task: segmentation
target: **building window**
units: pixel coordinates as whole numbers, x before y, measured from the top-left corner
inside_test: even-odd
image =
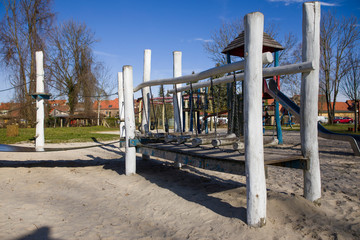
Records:
[[[109,108],[112,108],[112,105],[109,105]]]

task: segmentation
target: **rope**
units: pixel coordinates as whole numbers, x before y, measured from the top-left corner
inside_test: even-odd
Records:
[[[274,115],[273,128],[273,139],[275,139],[275,133],[276,123],[275,114]],[[275,101],[273,102],[274,108],[275,110],[276,106]],[[273,112],[275,113],[275,111]]]
[[[215,110],[215,104],[214,99],[215,101],[214,95],[213,80],[214,79],[210,78],[211,83],[210,92],[211,90],[212,104],[212,111],[214,114]],[[216,113],[214,121],[214,125],[215,137],[217,136],[217,123],[218,115],[218,111],[216,111]]]
[[[7,113],[8,113],[19,110],[32,105],[36,103],[34,102],[27,104],[18,108],[12,109],[7,111]]]
[[[166,107],[165,98],[163,86],[162,84],[161,87],[163,89],[162,94],[162,98],[164,109],[165,113],[164,111],[165,117],[165,131],[167,134],[168,136],[169,134],[169,128],[167,114]]]
[[[182,126],[180,112],[180,108],[179,101],[177,97],[177,93],[178,93],[176,84],[174,85],[175,91],[175,95],[177,107],[177,109],[179,120],[179,124],[181,136],[183,135]]]
[[[204,129],[204,130],[207,135],[208,131],[208,127],[207,125],[208,121],[207,118],[208,102],[208,95],[207,93],[208,89],[206,86],[205,91],[204,101],[203,108],[204,114],[203,121],[203,125],[205,125],[201,128]]]
[[[152,93],[151,86],[149,87],[150,91],[151,101],[152,99],[151,103],[153,110],[153,115],[155,123],[155,126],[157,134],[158,134],[158,131],[157,120],[155,112],[154,101]]]
[[[235,70],[233,76],[232,94],[231,109],[230,108],[231,114],[231,121],[229,121],[230,127],[230,132],[233,133],[235,132],[235,120],[236,102],[236,81]]]
[[[10,88],[0,90],[0,92],[3,92],[11,90],[16,88],[19,87],[29,84],[31,82],[36,82],[34,81],[28,81],[28,82],[18,85],[14,86]]]
[[[193,100],[192,84],[190,81],[190,89],[189,96],[190,112],[190,126],[192,134],[193,134],[193,130],[194,126],[192,125],[194,125],[193,122],[193,102],[192,98]]]
[[[115,95],[118,95],[118,92],[114,92],[116,93],[105,94],[99,95],[92,95],[94,96],[88,95],[80,95],[79,93],[78,97],[91,97],[96,98],[107,97]],[[63,92],[63,90],[53,85],[48,82],[46,84],[56,89],[61,92]],[[67,94],[62,93],[62,96],[67,96]]]
[[[144,111],[145,105],[143,100],[143,104],[141,104],[141,111],[138,112],[139,115],[141,112],[141,115],[143,111],[145,115],[145,120],[148,125],[147,115],[147,111]],[[143,117],[142,120],[140,123],[140,124],[139,128],[138,128],[140,132],[145,129],[142,129],[142,125]],[[143,92],[144,91],[141,91],[142,99],[144,99]],[[140,114],[139,117],[140,119]]]
[[[196,137],[198,137],[198,134],[196,121],[193,120],[194,116],[193,111],[194,111],[193,106],[194,106],[193,97],[193,92],[192,83],[190,83],[190,87],[191,101],[191,116],[192,116],[191,118],[193,123],[196,123],[192,125],[195,125],[195,129]],[[193,127],[194,129],[194,126]]]

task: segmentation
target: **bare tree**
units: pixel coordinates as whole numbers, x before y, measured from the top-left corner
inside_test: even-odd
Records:
[[[117,81],[116,84],[112,83],[111,84],[111,79],[114,77],[110,75],[110,70],[101,62],[96,62],[93,67],[92,73],[96,80],[95,90],[95,94],[94,98],[97,103],[97,124],[99,127],[100,123],[100,101],[103,100],[108,99],[109,96],[114,94],[115,93],[110,90],[117,89]]]
[[[90,97],[94,92],[96,79],[92,73],[94,62],[91,52],[92,52],[91,47],[96,42],[94,33],[84,24],[80,24],[72,20],[66,22],[55,28],[51,37],[51,49],[50,53],[51,69],[51,73],[52,79],[55,83],[58,89],[66,94],[68,98],[68,102],[70,110],[70,115],[74,114],[76,105],[77,105],[81,96],[85,96],[85,101],[87,101],[86,96]]]
[[[2,62],[11,72],[11,84],[15,86],[20,86],[16,90],[17,99],[23,106],[20,112],[22,118],[26,119],[30,122],[34,122],[35,118],[35,108],[30,106],[32,101],[30,95],[35,92],[35,82],[36,78],[35,61],[35,52],[40,50],[44,51],[46,47],[45,39],[47,34],[51,28],[54,15],[51,9],[52,0],[3,0],[2,4],[5,10],[4,16],[0,23],[0,51]]]
[[[347,18],[343,16],[340,20],[333,14],[330,11],[322,15],[321,28],[321,80],[320,89],[324,92],[326,100],[329,119],[329,123],[332,123],[335,116],[335,109],[337,97],[340,89],[340,85],[347,73],[349,69],[349,64],[346,60],[346,58],[352,50],[350,47],[356,45],[354,44],[360,40],[360,32],[357,24],[358,22],[356,17],[352,16]]]
[[[281,53],[280,57],[280,65],[284,65],[298,63],[302,61],[301,55],[302,48],[301,43],[299,43],[295,37],[291,34],[289,34],[285,40],[285,41],[284,45],[283,43],[284,49]],[[289,74],[291,75],[286,75],[282,76],[280,83],[281,85],[281,90],[287,94],[292,97],[295,95],[299,95],[300,94],[301,82],[301,74]]]
[[[212,33],[210,37],[210,41],[204,42],[203,46],[205,50],[209,55],[211,59],[216,63],[214,64],[226,64],[227,62],[226,55],[225,55],[221,53],[224,48],[232,41],[244,30],[243,21],[238,19],[230,22],[223,22],[220,28]]]
[[[354,102],[352,108],[353,106],[354,115],[355,117],[354,122],[354,126],[355,132],[357,132],[358,118],[358,113],[357,115],[358,107],[358,103],[360,95],[360,54],[356,53],[350,52],[347,58],[347,61],[349,65],[349,67],[344,79],[342,86],[342,91],[348,98]]]
[[[84,111],[87,116],[91,115],[92,111],[93,100],[94,93],[96,93],[96,88],[97,80],[93,72],[93,67],[94,63],[93,58],[91,52],[89,48],[85,48],[81,50],[81,51],[79,75],[79,83],[80,93],[79,100],[83,102],[84,104]]]

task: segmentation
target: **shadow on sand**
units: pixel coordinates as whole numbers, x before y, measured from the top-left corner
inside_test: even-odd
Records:
[[[40,228],[39,228],[30,233],[23,235],[25,236],[21,236],[18,238],[13,239],[15,240],[60,240],[62,239],[54,238],[50,237],[51,229],[48,227],[42,227]]]

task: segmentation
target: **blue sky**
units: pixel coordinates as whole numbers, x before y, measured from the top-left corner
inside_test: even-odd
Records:
[[[95,32],[96,38],[101,40],[94,45],[94,52],[97,59],[102,61],[110,68],[112,76],[112,85],[117,84],[116,73],[121,71],[123,65],[132,65],[134,70],[134,86],[142,82],[143,55],[144,49],[152,49],[152,66],[151,79],[172,77],[172,51],[182,51],[183,59],[182,63],[183,69],[183,75],[189,74],[193,71],[198,72],[214,66],[214,64],[204,50],[202,43],[209,40],[211,33],[217,30],[224,21],[230,21],[236,19],[242,19],[248,12],[261,11],[265,17],[265,22],[272,22],[277,25],[280,38],[289,32],[294,33],[301,41],[302,0],[254,0],[250,1],[230,0],[183,0],[179,1],[163,0],[144,1],[140,0],[127,1],[117,0],[54,0],[53,10],[57,13],[56,21],[60,22],[70,19],[84,23]],[[335,11],[337,15],[354,15],[360,18],[360,0],[330,0],[323,2],[322,11]],[[2,73],[0,79],[0,90],[11,87]],[[10,92],[0,93],[0,102],[8,101],[11,96]],[[4,10],[0,9],[0,15]],[[157,94],[156,90],[152,91]]]

